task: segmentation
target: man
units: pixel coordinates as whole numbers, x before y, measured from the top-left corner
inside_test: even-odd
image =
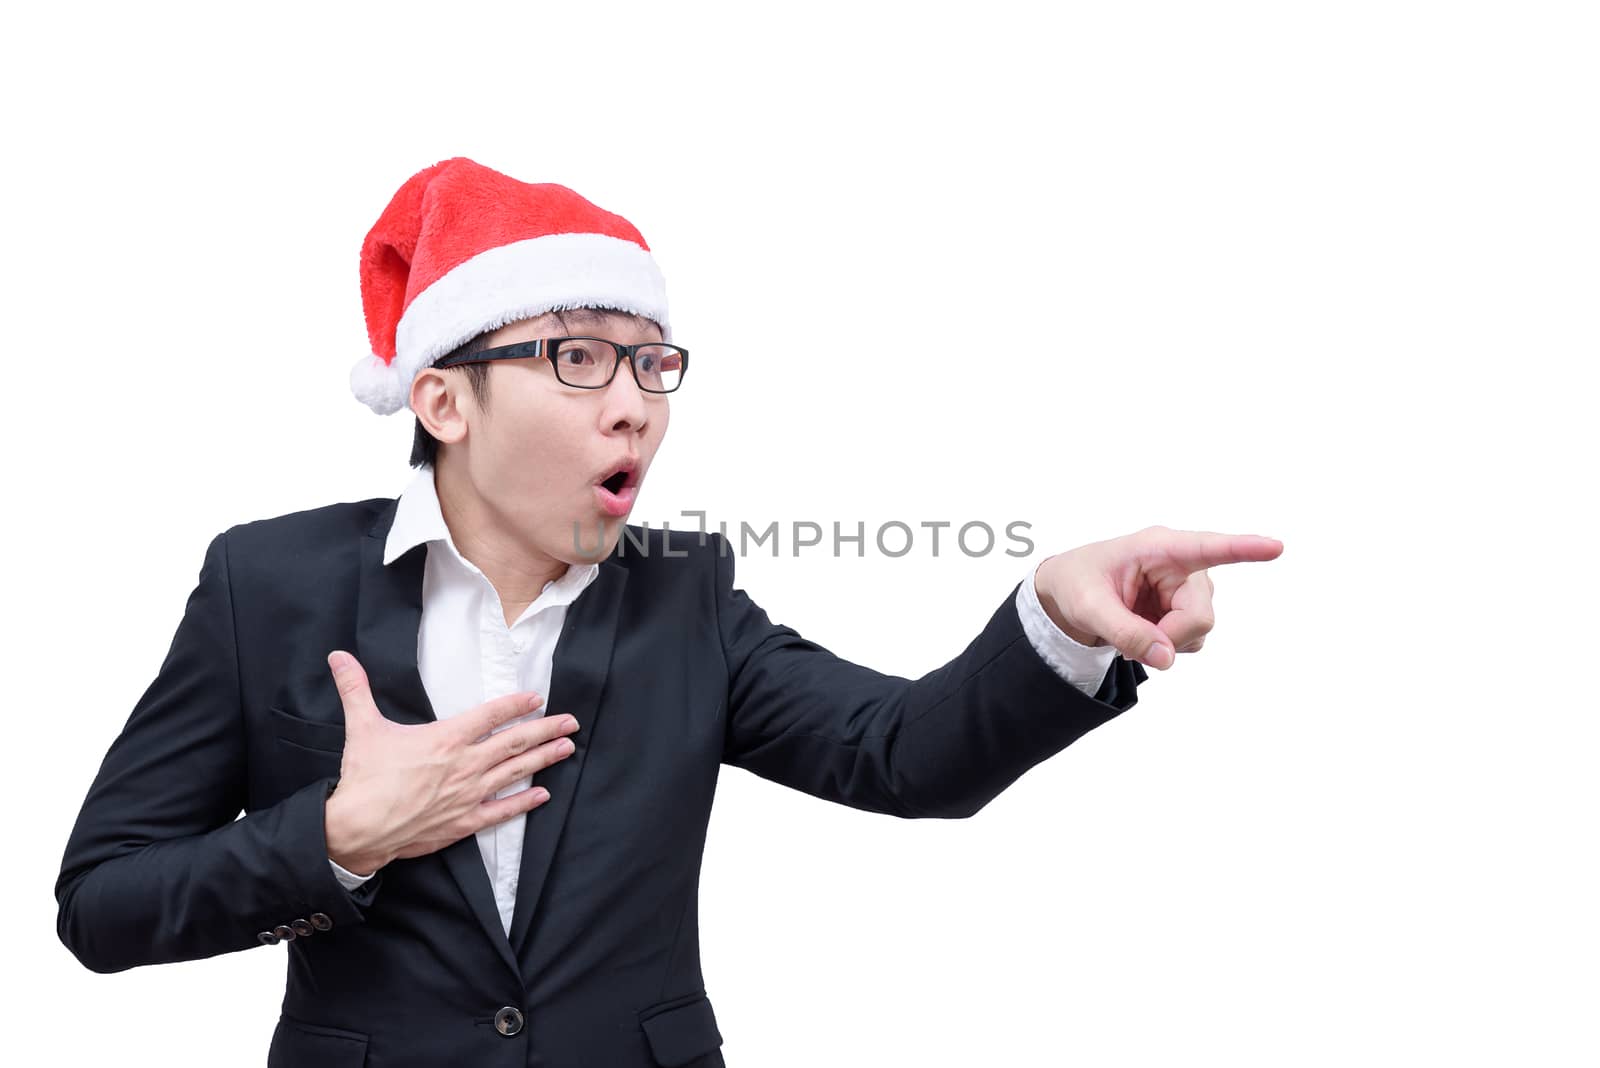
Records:
[[[167,658],[105,758],[69,840],[57,886],[59,937],[88,968],[106,972],[269,945],[288,955],[288,983],[269,1065],[720,1066],[721,1038],[699,965],[698,872],[718,769],[724,762],[834,802],[906,818],[969,817],[1031,767],[1134,703],[1144,670],[1198,649],[1212,624],[1209,565],[1277,556],[1275,540],[1154,528],[1050,557],[1003,599],[971,644],[951,662],[913,682],[850,663],[774,622],[738,588],[725,538],[622,528],[668,426],[669,396],[687,376],[688,351],[672,342],[662,279],[638,230],[559,185],[528,185],[459,157],[420,171],[397,191],[362,248],[362,293],[374,355],[351,374],[355,394],[381,414],[409,407],[416,417],[415,479],[399,498],[345,503],[236,526],[213,539]]]

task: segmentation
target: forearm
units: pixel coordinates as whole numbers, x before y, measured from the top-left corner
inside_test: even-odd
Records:
[[[97,972],[114,972],[140,965],[203,958],[260,945],[257,934],[321,912],[338,926],[362,921],[364,915],[353,897],[338,883],[328,865],[323,810],[329,781],[320,779],[274,805],[198,836],[152,841],[132,848],[120,843],[73,840],[70,844],[56,888],[59,938],[85,966]]]
[[[774,625],[743,597],[732,602],[739,612],[734,680],[730,694],[727,762],[807,793],[853,807],[905,817],[959,818],[972,815],[1027,770],[1134,703],[1138,667],[1117,657],[1094,696],[1072,684],[1044,661],[1025,635],[1013,591],[971,643],[947,664],[914,681],[874,671],[834,656],[790,629]]]
[[[893,735],[884,739],[878,756],[892,789],[910,815],[957,818],[973,815],[1028,770],[1137,702],[1133,665],[1119,658],[1112,662],[1097,693],[1092,696],[1066,679],[1045,662],[1023,632],[1013,602],[996,610],[981,634],[955,660],[905,687]]]

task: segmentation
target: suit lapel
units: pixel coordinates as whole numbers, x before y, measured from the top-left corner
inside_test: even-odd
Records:
[[[545,700],[550,715],[572,714],[579,723],[573,754],[538,772],[532,782],[549,790],[549,799],[526,815],[523,851],[509,943],[520,953],[527,936],[592,742],[597,736],[600,699],[609,670],[628,569],[612,559],[602,561],[596,577],[568,608],[554,653],[551,686]]]
[[[416,546],[386,567],[382,560],[386,537],[394,517],[396,502],[392,502],[382,511],[362,542],[357,615],[356,656],[367,673],[376,704],[386,717],[398,722],[418,724],[437,720],[421,680],[417,662],[417,644],[421,618],[423,577],[427,545]],[[520,972],[505,933],[475,837],[469,835],[438,852],[478,921],[514,974]]]

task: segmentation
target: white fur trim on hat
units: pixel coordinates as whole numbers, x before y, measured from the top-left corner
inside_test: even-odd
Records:
[[[349,381],[355,396],[379,414],[389,414],[409,405],[409,390],[415,374],[475,335],[551,311],[580,307],[609,307],[649,318],[661,327],[664,341],[670,339],[664,278],[649,252],[632,241],[594,233],[563,233],[522,240],[480,252],[446,273],[413,299],[396,326],[396,358],[388,365],[378,356],[365,357],[352,368]]]

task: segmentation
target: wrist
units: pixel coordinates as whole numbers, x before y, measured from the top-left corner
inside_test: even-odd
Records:
[[[1062,633],[1081,645],[1092,648],[1104,646],[1106,643],[1097,636],[1082,630],[1069,622],[1055,596],[1054,590],[1055,584],[1050,582],[1039,583],[1039,579],[1056,557],[1051,557],[1042,563],[1035,573],[1034,580],[1034,592],[1040,606],[1051,621]]]
[[[325,843],[329,859],[352,874],[365,875],[374,873],[391,859],[366,838],[356,820],[348,791],[342,792],[336,786],[326,799],[324,818]]]
[[[1106,643],[1097,636],[1086,633],[1059,620],[1055,620],[1059,628],[1071,639],[1086,647],[1094,648],[1103,647]]]

